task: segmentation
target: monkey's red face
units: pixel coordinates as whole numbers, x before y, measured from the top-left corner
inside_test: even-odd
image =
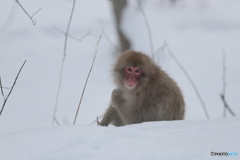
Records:
[[[125,67],[124,71],[125,77],[124,82],[125,86],[129,89],[131,89],[135,88],[135,87],[138,83],[138,82],[142,75],[142,70],[140,68],[131,66],[126,66],[128,67]]]

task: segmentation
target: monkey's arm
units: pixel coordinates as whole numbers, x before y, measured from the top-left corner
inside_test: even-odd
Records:
[[[98,123],[98,125],[105,126],[107,126],[112,123],[113,125],[117,126],[121,126],[126,125],[122,120],[122,119],[119,115],[116,109],[110,105],[103,117],[101,121],[101,122]]]
[[[112,99],[111,97],[112,103],[112,107],[115,109],[121,120],[121,123],[119,124],[123,125],[136,123],[140,123],[142,121],[138,119],[140,118],[138,117],[134,118],[135,114],[131,114],[129,110],[130,108],[126,106],[126,101],[123,96],[123,92],[119,89],[115,89],[114,91],[113,89],[112,95]]]
[[[122,119],[115,107],[112,106],[116,105],[120,105],[120,104],[122,100],[118,98],[122,93],[122,91],[118,89],[114,89],[112,93],[111,104],[104,115],[102,121],[99,123],[98,124],[103,126],[107,126],[112,123],[113,125],[117,126],[121,126],[125,125],[125,124]]]
[[[135,124],[144,122],[153,121],[157,121],[164,120],[160,115],[157,110],[146,110],[141,108],[135,109],[128,109],[128,107],[122,106],[124,107],[118,106],[114,106],[118,112],[120,116],[121,116],[125,123],[126,124]]]
[[[125,102],[126,101],[122,96],[122,92],[121,92],[118,90],[114,90],[112,94],[112,105],[120,116],[126,125],[127,124],[133,124],[145,122],[150,121],[157,121],[166,119],[163,116],[161,112],[158,111],[162,109],[158,109],[163,107],[159,107],[158,104],[152,104],[155,102],[147,102],[147,103],[144,101],[139,103],[140,99],[137,103],[133,103],[130,105]]]
[[[122,96],[122,91],[119,89],[114,89],[112,92],[111,101],[113,105],[113,107],[119,106],[123,106],[125,102],[124,98]]]
[[[115,108],[114,108],[110,105],[107,110],[102,119],[101,122],[98,123],[98,125],[104,126],[108,126],[111,122],[112,124],[112,122],[117,115],[117,112]]]

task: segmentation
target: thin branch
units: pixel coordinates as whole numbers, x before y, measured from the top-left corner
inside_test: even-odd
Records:
[[[58,121],[56,117],[54,117],[54,119],[57,125],[60,126],[60,123]]]
[[[66,33],[62,31],[56,27],[52,25],[52,27],[58,31],[59,32],[64,34]],[[69,37],[69,34],[68,35]]]
[[[179,67],[183,72],[189,81],[193,88],[202,106],[204,111],[207,118],[208,119],[210,119],[209,115],[204,102],[199,92],[197,87],[194,82],[190,76],[187,71],[176,57],[170,49],[168,45],[167,46],[168,52],[173,59]]]
[[[5,95],[3,93],[3,89],[12,89],[8,87],[3,87],[2,85],[1,78],[0,76],[0,84],[2,95]]]
[[[223,90],[221,95],[220,93],[220,96],[224,104],[224,117],[226,117],[226,110],[228,110],[232,116],[235,116],[235,114],[231,109],[227,103],[225,99],[226,85],[226,77],[225,79],[226,75],[226,62],[225,64],[226,59],[226,55],[224,50],[222,50],[223,56],[222,62],[223,66],[223,73],[222,77],[223,83]]]
[[[8,87],[4,87],[2,86],[3,89],[12,89]]]
[[[63,72],[64,64],[66,56],[67,45],[68,35],[71,23],[71,22],[73,15],[75,6],[76,0],[73,0],[73,4],[69,20],[66,33],[64,33],[65,35],[64,49],[63,53],[63,57],[60,71],[60,75],[59,80],[57,93],[55,105],[54,113],[53,113],[52,126],[54,125],[54,120],[56,123],[56,117],[55,117],[56,115],[58,104],[59,95],[61,87],[62,76]]]
[[[89,124],[92,125],[95,123],[99,124],[99,118],[102,118],[103,117],[103,113],[102,115],[96,117],[96,119],[92,122]]]
[[[148,19],[144,11],[140,1],[138,1],[139,7],[144,19],[146,27],[147,27],[148,34],[150,46],[152,56],[154,59],[154,48],[152,36],[152,32],[149,24]]]
[[[1,76],[0,79],[0,84],[2,96],[4,97],[3,86],[2,87]]]
[[[78,107],[76,113],[75,118],[73,124],[74,125],[75,125],[77,118],[78,114],[81,104],[83,97],[88,81],[89,78],[92,70],[93,68],[94,63],[97,55],[98,50],[102,36],[103,32],[106,27],[102,30],[101,34],[98,39],[94,50],[94,55],[92,63],[87,77],[86,80],[82,93]]]
[[[223,56],[222,62],[223,66],[223,73],[222,77],[223,83],[223,89],[222,93],[225,94],[226,88],[226,81],[225,77],[226,73],[226,66],[225,61],[226,57],[225,52],[226,51],[222,50]]]
[[[106,39],[111,46],[118,52],[120,52],[120,49],[111,41],[106,32],[103,33],[104,38],[106,38]]]
[[[75,40],[82,42],[83,38],[84,39],[89,35],[93,36],[94,37],[98,37],[96,35],[90,32],[86,33],[83,37],[79,38],[75,38],[75,37],[70,35],[69,33],[68,35],[69,37]],[[67,34],[56,27],[52,25],[52,27],[61,33],[65,34]]]
[[[39,8],[31,17],[31,18],[35,16],[42,8]],[[36,21],[35,19],[35,23],[36,25]]]
[[[98,125],[100,124],[99,119],[97,116],[96,121]]]
[[[162,46],[157,49],[154,53],[154,57],[156,57],[157,54],[157,58],[153,58],[157,60],[155,61],[161,64],[164,65],[165,56],[164,58],[161,57],[164,57],[159,54],[161,51],[163,54],[166,47],[166,43],[165,42]]]
[[[20,3],[18,0],[15,0],[25,13],[30,19],[35,27],[36,23],[36,18],[34,21],[33,18],[42,8],[38,9],[31,17],[29,14]]]
[[[226,109],[228,109],[228,110],[232,116],[235,116],[235,113],[234,113],[226,102],[225,97],[226,96],[222,94],[220,95]]]
[[[72,39],[82,42],[83,38],[84,39],[89,35],[93,36],[97,38],[98,37],[94,34],[90,32],[87,33],[82,37],[80,39],[74,38],[76,37],[71,36]]]
[[[167,45],[166,42],[162,45],[162,46],[157,49],[154,54],[157,54],[161,51],[165,49]]]
[[[6,103],[15,85],[19,75],[26,62],[26,60],[25,60],[18,73],[12,86],[11,89],[8,94],[4,99],[4,104],[3,102],[2,108],[0,112],[0,116],[1,115],[4,109]]]

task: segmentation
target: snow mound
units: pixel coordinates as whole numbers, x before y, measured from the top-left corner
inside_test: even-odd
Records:
[[[104,127],[93,125],[80,125],[72,126],[50,127],[26,131],[5,135],[0,137],[0,159],[3,160],[73,160],[127,160],[156,160],[163,159],[174,160],[176,159],[181,160],[192,159],[196,160],[217,159],[226,159],[226,156],[211,156],[211,152],[217,152],[240,153],[240,141],[239,137],[240,129],[240,116],[233,118],[212,120],[197,120],[175,121],[150,122],[122,127]],[[239,155],[233,155],[230,159],[239,159]]]

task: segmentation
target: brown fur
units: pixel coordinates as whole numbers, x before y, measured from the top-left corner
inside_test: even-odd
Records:
[[[113,90],[111,99],[111,103],[99,125],[106,126],[111,123],[116,126],[120,126],[150,121],[178,120],[184,119],[185,110],[185,106],[183,97],[180,89],[177,85],[172,78],[171,78],[162,70],[146,55],[140,52],[128,51],[121,54],[118,59],[114,67],[113,72],[114,80],[117,85],[117,89]],[[126,66],[139,67],[143,71],[143,75],[140,79],[136,87],[132,89],[127,89],[124,85],[124,75],[123,71]]]

